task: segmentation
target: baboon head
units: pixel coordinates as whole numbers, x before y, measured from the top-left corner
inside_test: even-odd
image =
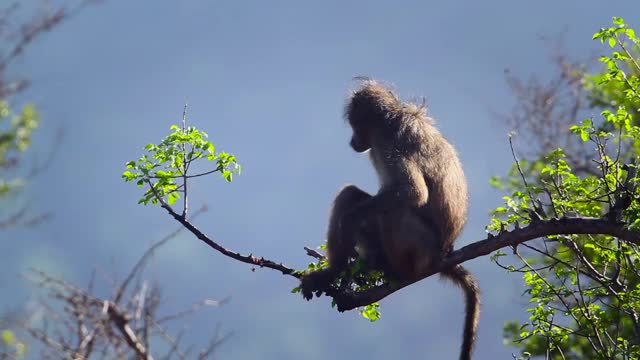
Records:
[[[352,138],[350,144],[354,151],[359,152],[364,152],[370,149],[373,141],[379,131],[383,130],[389,123],[388,114],[394,113],[395,109],[402,108],[402,104],[394,93],[374,80],[365,80],[358,89],[352,93],[345,110],[345,118],[349,123],[353,131]]]

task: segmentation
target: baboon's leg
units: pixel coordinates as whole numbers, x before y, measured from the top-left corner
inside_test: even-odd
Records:
[[[327,254],[330,266],[338,272],[346,267],[348,260],[354,253],[356,244],[362,228],[365,224],[346,224],[341,221],[345,215],[355,208],[357,204],[371,198],[371,195],[353,185],[347,185],[339,192],[334,201],[329,220],[327,235]]]

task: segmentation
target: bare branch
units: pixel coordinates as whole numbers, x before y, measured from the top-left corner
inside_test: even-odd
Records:
[[[227,302],[229,298],[219,301],[206,299],[193,305],[188,309],[160,317],[158,311],[161,300],[160,292],[158,286],[149,286],[146,280],[131,286],[133,279],[139,276],[149,258],[155,251],[178,233],[179,229],[148,248],[134,266],[128,275],[116,288],[113,298],[100,298],[92,293],[94,276],[91,276],[89,290],[85,290],[66,281],[53,277],[42,271],[31,270],[31,279],[36,285],[48,292],[42,304],[43,326],[33,326],[28,320],[19,324],[29,334],[44,345],[43,354],[59,358],[87,359],[96,357],[109,358],[132,358],[154,360],[152,353],[157,352],[151,345],[157,339],[168,343],[169,348],[164,350],[168,357],[172,354],[185,358],[188,351],[181,351],[180,336],[172,338],[161,324],[193,314],[205,306],[221,306]],[[226,337],[217,336],[205,345],[203,353],[210,354]],[[192,215],[196,216],[207,209],[204,207]],[[60,303],[62,309],[59,313],[56,309]],[[51,300],[55,300],[58,304],[50,305]],[[156,353],[154,358],[164,358]],[[47,326],[50,320],[52,327]],[[133,287],[130,291],[126,289]]]
[[[134,349],[138,356],[142,359],[153,360],[153,357],[148,353],[146,348],[138,339],[135,333],[130,326],[126,315],[121,312],[114,303],[108,302],[105,301],[105,306],[109,315],[111,320],[122,334],[130,348]]]
[[[224,255],[239,261],[253,265],[272,269],[280,271],[285,275],[290,275],[300,279],[301,275],[294,269],[287,266],[282,263],[278,263],[274,261],[266,259],[263,257],[257,257],[251,254],[247,255],[243,255],[237,252],[231,251],[215,242],[209,237],[202,232],[186,219],[177,213],[156,194],[156,198],[159,198],[162,206],[175,220],[179,222],[191,232],[199,239],[212,248],[216,250]]]

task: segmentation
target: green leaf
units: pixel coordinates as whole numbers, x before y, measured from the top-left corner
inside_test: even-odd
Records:
[[[211,142],[207,142],[206,145],[206,150],[210,152],[210,153],[214,153],[215,151],[215,147]]]
[[[3,341],[6,345],[12,345],[16,342],[16,338],[13,332],[9,330],[5,330],[1,332],[1,337]]]
[[[628,28],[626,29],[625,30],[625,34],[632,40],[636,40],[636,35],[634,29]]]
[[[222,175],[228,183],[232,181],[232,172],[228,170],[224,170],[222,171]]]
[[[377,321],[380,317],[379,307],[379,303],[376,302],[369,305],[365,306],[365,309],[361,311],[362,316],[367,319],[373,322]]]
[[[179,194],[177,192],[173,192],[169,194],[167,201],[169,205],[173,205],[179,198]]]
[[[585,131],[581,131],[580,136],[583,142],[587,142],[589,139],[589,133]]]

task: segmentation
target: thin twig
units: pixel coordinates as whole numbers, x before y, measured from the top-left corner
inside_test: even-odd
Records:
[[[183,179],[184,192],[183,201],[183,206],[182,217],[186,218],[188,211],[188,201],[187,182],[188,178],[187,177],[188,168],[188,164],[186,152],[186,145],[182,142],[182,146],[183,162],[184,170],[182,175]],[[185,101],[182,118],[182,131],[184,135],[186,135],[187,129],[186,125],[187,109],[188,105]]]

